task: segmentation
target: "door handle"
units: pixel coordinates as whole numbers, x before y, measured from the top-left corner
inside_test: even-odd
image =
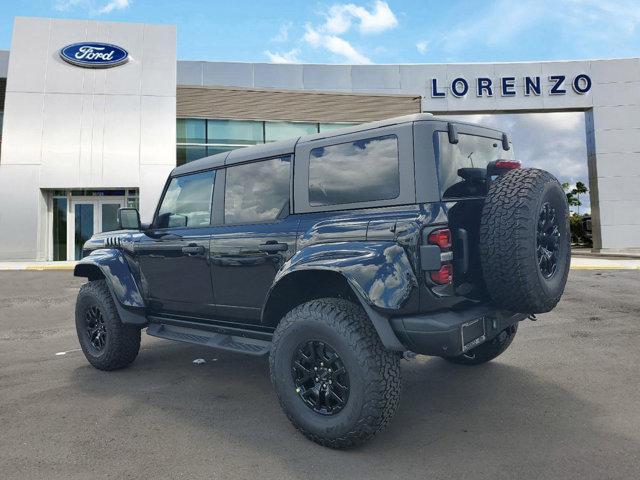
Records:
[[[191,244],[191,245],[183,247],[182,248],[181,250],[183,254],[190,255],[200,255],[204,254],[205,250],[204,246],[200,245]]]
[[[260,251],[269,253],[274,252],[280,252],[288,250],[288,243],[281,243],[274,241],[270,241],[264,244],[260,244],[258,248]]]

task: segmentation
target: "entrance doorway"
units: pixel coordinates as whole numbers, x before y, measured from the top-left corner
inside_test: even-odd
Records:
[[[49,248],[49,260],[57,261],[74,260],[80,260],[82,256],[82,247],[87,240],[96,233],[112,231],[118,229],[117,216],[118,209],[128,206],[137,207],[138,190],[110,190],[56,191],[51,193]]]
[[[82,197],[78,198],[73,198],[71,204],[71,211],[74,222],[67,222],[67,238],[68,248],[67,257],[79,261],[82,257],[82,247],[87,240],[95,233],[117,230],[118,225],[117,220],[117,215],[118,209],[125,207],[125,198],[109,197],[105,198],[87,197]]]

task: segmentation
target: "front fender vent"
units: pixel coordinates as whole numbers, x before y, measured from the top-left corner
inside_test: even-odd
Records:
[[[120,248],[121,246],[121,238],[119,237],[107,237],[105,240],[105,247],[110,248]]]

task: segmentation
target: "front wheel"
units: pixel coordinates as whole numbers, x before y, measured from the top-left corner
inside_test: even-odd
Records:
[[[499,334],[493,339],[469,350],[463,354],[453,357],[443,357],[448,361],[452,363],[467,365],[479,365],[491,361],[503,353],[511,344],[517,332],[518,323],[508,327]]]
[[[305,303],[291,310],[279,324],[274,334],[270,359],[271,379],[283,409],[294,426],[314,442],[333,448],[347,448],[363,442],[382,430],[393,416],[397,408],[401,386],[399,356],[385,349],[370,321],[359,306],[342,299],[324,298]]]
[[[140,328],[122,323],[108,287],[104,280],[89,281],[81,287],[77,298],[75,315],[77,334],[83,353],[91,365],[100,370],[115,370],[127,366],[134,361],[138,353],[140,345]]]

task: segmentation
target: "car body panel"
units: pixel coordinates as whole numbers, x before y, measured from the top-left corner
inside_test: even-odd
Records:
[[[478,252],[471,250],[473,271],[451,285],[436,285],[430,278],[428,266],[451,260],[457,268],[462,245],[455,239],[446,261],[437,253],[430,263],[421,263],[421,249],[429,232],[439,228],[468,229],[471,236],[476,235],[481,200],[443,201],[439,182],[438,132],[446,132],[450,122],[423,113],[221,153],[174,168],[165,186],[165,193],[172,178],[209,170],[215,171],[210,225],[196,228],[168,228],[162,231],[149,227],[138,232],[113,232],[95,235],[84,247],[91,252],[76,268],[76,276],[90,276],[88,268],[98,268],[109,285],[122,317],[131,309],[142,315],[184,317],[181,321],[212,325],[224,323],[226,328],[262,329],[275,327],[275,323],[265,323],[265,309],[279,285],[291,285],[296,273],[321,272],[339,275],[362,305],[388,349],[401,350],[401,344],[391,328],[393,318],[409,319],[416,315],[428,315],[454,307],[465,310],[467,304],[482,303],[482,298],[468,294],[470,286],[464,284],[478,281]],[[370,139],[396,136],[398,149],[398,196],[392,199],[343,204],[311,205],[309,195],[309,164],[312,150],[343,144],[366,145]],[[276,158],[291,155],[289,211],[274,221],[250,224],[225,224],[224,209],[227,169],[233,165]],[[458,132],[502,140],[503,132],[455,121]],[[184,246],[198,249],[196,254],[184,254]],[[164,197],[164,191],[156,210],[156,216]],[[265,249],[268,244],[284,248]]]

